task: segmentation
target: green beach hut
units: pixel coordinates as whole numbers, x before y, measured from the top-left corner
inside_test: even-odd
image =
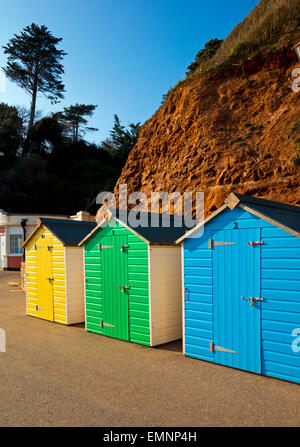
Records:
[[[112,216],[97,226],[79,245],[84,246],[86,327],[87,331],[149,346],[155,346],[182,338],[182,301],[181,248],[175,245],[175,241],[185,233],[184,226],[174,226],[174,216],[170,216],[170,227],[165,227],[161,215],[157,215],[156,227],[134,227],[128,223],[128,212],[125,218]],[[138,213],[150,223],[155,213]]]

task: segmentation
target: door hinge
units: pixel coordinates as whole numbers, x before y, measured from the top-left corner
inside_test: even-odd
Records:
[[[44,247],[42,246],[35,245],[34,248],[35,250],[40,249],[42,249]]]
[[[211,249],[214,247],[220,246],[235,245],[236,245],[236,242],[230,242],[214,241],[213,239],[209,239],[208,242],[208,248]]]
[[[249,241],[248,244],[249,245],[253,247],[259,245],[263,245],[264,242],[262,240],[260,241]]]
[[[115,328],[116,326],[108,324],[108,323],[103,322],[103,320],[100,321],[100,326],[103,327],[108,327]]]
[[[114,246],[111,246],[99,244],[99,251],[100,251],[104,249],[114,248]]]
[[[36,311],[40,311],[38,310],[42,311],[45,311],[45,309],[41,308],[37,305],[36,306]]]
[[[212,342],[210,344],[210,352],[218,351],[230,353],[237,354],[237,352],[232,350],[229,350],[229,349],[217,346]]]

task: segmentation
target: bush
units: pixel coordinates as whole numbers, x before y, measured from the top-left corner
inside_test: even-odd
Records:
[[[231,48],[229,59],[233,61],[236,60],[240,60],[247,56],[248,47],[246,43],[241,41],[239,42],[238,42]]]
[[[274,51],[281,37],[289,33],[300,31],[300,9],[299,0],[262,0],[241,23],[240,22],[222,43],[213,56],[208,59],[204,60],[200,66],[193,65],[193,73],[198,73],[212,71],[234,61],[244,60],[254,55],[260,51]]]
[[[186,74],[186,80],[195,76],[216,71],[221,70],[231,63],[240,63],[249,58],[262,51],[269,52],[273,52],[283,37],[291,33],[300,31],[300,0],[261,0],[260,2],[241,23],[237,25],[224,41],[217,39],[213,39],[207,42],[204,48],[197,53],[194,62],[191,63]],[[163,102],[167,99],[169,95],[176,87],[176,86],[163,96]],[[253,84],[251,80],[246,80],[246,85],[250,87]]]
[[[213,58],[210,60],[208,65],[212,66],[222,64],[228,62],[232,58],[246,58],[251,56],[258,51],[266,50],[273,51],[280,38],[286,34],[299,30],[300,22],[300,13],[299,0],[262,0],[244,20],[238,24],[225,40]]]
[[[200,50],[197,54],[195,58],[195,61],[191,63],[188,67],[188,69],[187,76],[191,74],[197,70],[199,67],[201,70],[201,66],[215,55],[218,50],[223,42],[223,40],[220,40],[216,38],[210,40],[206,42],[204,48]]]

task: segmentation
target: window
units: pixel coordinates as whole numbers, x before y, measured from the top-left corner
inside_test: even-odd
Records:
[[[23,242],[23,238],[22,235],[10,235],[10,253],[13,254],[21,254],[22,252],[21,246]]]

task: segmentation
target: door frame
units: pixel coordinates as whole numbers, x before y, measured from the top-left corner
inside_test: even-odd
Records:
[[[214,246],[213,241],[209,243],[213,252],[213,327],[214,339],[210,346],[210,350],[213,354],[213,361],[216,363],[261,374],[262,370],[261,303],[256,301],[252,307],[247,296],[242,297],[243,291],[250,289],[255,296],[260,297],[261,291],[261,256],[260,245],[251,246],[247,241],[252,233],[253,240],[260,241],[261,229],[257,228],[223,229],[217,230],[212,232],[211,241],[217,240],[219,244]],[[238,303],[239,306],[237,311],[239,320],[238,323],[239,344],[245,343],[243,347],[247,349],[247,343],[241,336],[241,328],[246,326],[247,330],[243,335],[245,340],[254,338],[253,345],[248,345],[253,351],[253,366],[249,366],[249,360],[250,356],[249,351],[242,350],[239,354],[234,345],[223,346],[226,342],[223,343],[222,337],[218,332],[222,328],[217,324],[220,320],[220,310],[217,295],[217,289],[215,291],[216,281],[220,281],[219,269],[220,265],[216,254],[218,249],[224,244],[223,251],[224,262],[226,259],[225,250],[227,246],[233,245],[237,245],[236,263],[238,262],[236,267],[240,280],[242,272],[246,273],[242,285],[239,281],[236,293],[240,296],[230,296],[230,305]],[[253,280],[248,280],[249,264],[240,262],[244,259],[249,259],[250,250],[256,250],[257,253],[253,252],[253,265],[252,270]],[[226,336],[226,329],[228,316],[233,319],[233,311],[227,315],[224,310],[225,317],[223,331]],[[222,284],[217,286],[226,294],[226,277],[225,270]],[[231,327],[229,332],[233,335],[234,321],[231,319]],[[236,366],[234,356],[238,353],[238,359],[239,366]],[[252,310],[257,313],[252,316],[248,315]],[[250,337],[253,330],[255,337]],[[242,366],[246,361],[247,367]],[[230,249],[231,257],[234,256]],[[231,267],[234,262],[232,258]],[[232,237],[235,233],[237,237]],[[231,279],[233,274],[231,269]],[[227,305],[223,303],[223,307]],[[243,306],[248,306],[243,309]]]
[[[102,318],[101,322],[103,334],[110,337],[128,341],[130,340],[129,309],[129,289],[122,289],[122,286],[128,287],[128,248],[121,250],[122,246],[128,246],[128,235],[121,234],[119,235],[111,235],[103,236],[99,245],[101,259],[102,273]],[[112,300],[115,298],[116,311],[119,303],[119,312],[115,312],[108,316],[108,299]],[[120,266],[121,252],[126,257],[122,258],[125,260],[124,270],[126,278],[119,278],[120,272]],[[114,275],[110,276],[105,268],[112,268],[112,265],[108,266],[107,264],[115,261],[116,265],[114,271]],[[120,334],[113,334],[112,328],[118,328],[112,323],[120,323],[119,329],[115,331],[123,332],[122,336]],[[110,253],[113,253],[114,259],[110,256],[108,261],[104,259],[106,254],[110,255]],[[105,289],[105,283],[107,280],[107,286],[113,290],[107,291]],[[118,321],[112,319],[112,316],[120,317]],[[125,297],[125,306],[120,306]],[[126,284],[116,284],[121,281],[122,282],[126,281]],[[111,292],[114,291],[115,295],[113,299]],[[122,311],[125,313],[122,317],[120,315]],[[110,282],[108,282],[108,278],[112,278]],[[110,252],[111,248],[114,252]]]
[[[42,234],[35,242],[36,248],[37,280],[37,304],[36,315],[40,318],[45,320],[54,322],[54,300],[53,285],[53,281],[47,281],[47,275],[50,274],[49,278],[53,278],[53,261],[52,250],[47,247],[53,246],[53,237],[49,235]],[[40,288],[41,286],[41,281],[45,281],[46,286],[49,286],[48,291],[49,295],[46,299],[46,306],[43,303],[42,299],[46,297],[42,297]],[[42,270],[39,265],[39,256],[41,252],[38,250],[43,250],[44,259],[42,263],[43,267]],[[41,311],[39,311],[39,305],[45,306],[45,308],[41,306]],[[38,273],[38,268],[40,270]],[[50,242],[50,245],[47,244]]]

